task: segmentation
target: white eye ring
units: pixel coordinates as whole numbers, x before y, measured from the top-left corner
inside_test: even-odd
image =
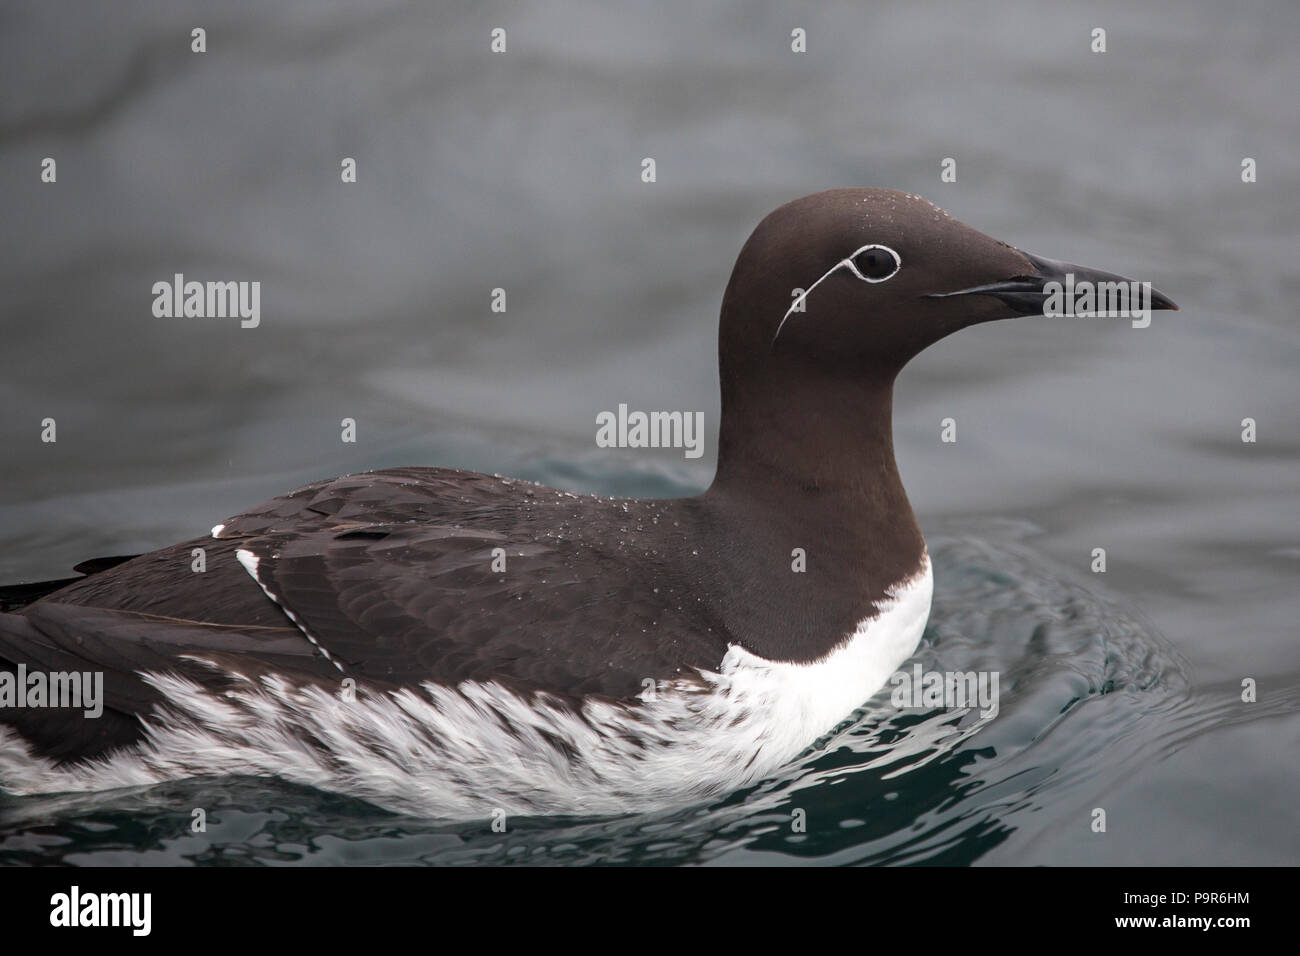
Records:
[[[882,244],[872,244],[862,246],[843,261],[853,274],[863,281],[874,284],[886,281],[896,275],[901,267],[901,258],[895,250]],[[878,278],[874,278],[863,275],[858,269],[853,260],[862,253],[874,249],[886,251],[894,259],[894,268],[889,274]]]
[[[790,315],[804,303],[815,288],[831,275],[840,269],[846,267],[859,279],[870,284],[875,284],[886,281],[896,275],[901,267],[901,258],[895,250],[882,244],[870,243],[861,247],[833,266],[798,296],[786,311],[778,326],[773,339],[774,344]],[[852,260],[863,252],[872,249],[881,249],[889,253],[895,261],[895,268],[889,275],[879,278],[870,278],[862,274]]]

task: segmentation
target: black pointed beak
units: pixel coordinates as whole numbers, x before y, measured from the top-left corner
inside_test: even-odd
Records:
[[[1082,266],[1039,257],[1020,251],[1033,267],[1031,272],[1000,281],[951,292],[930,294],[931,299],[970,295],[984,295],[998,298],[1018,315],[1102,315],[1110,313],[1125,315],[1146,310],[1178,310],[1178,306],[1164,294],[1152,288],[1150,282],[1140,282],[1118,275]],[[1090,290],[1091,301],[1085,296]]]

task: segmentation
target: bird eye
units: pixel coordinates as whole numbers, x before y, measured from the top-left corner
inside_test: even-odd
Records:
[[[881,282],[893,276],[900,268],[901,260],[897,253],[888,247],[881,245],[869,245],[858,251],[849,260],[858,276],[868,282]]]

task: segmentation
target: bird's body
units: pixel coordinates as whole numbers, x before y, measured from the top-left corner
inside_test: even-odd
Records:
[[[0,633],[0,657],[16,656],[19,645],[47,671],[100,670],[112,675],[103,718],[16,711],[0,764],[0,780],[17,792],[140,785],[211,772],[275,775],[424,814],[472,817],[499,808],[511,813],[612,813],[670,804],[688,794],[708,797],[762,778],[791,759],[867,699],[916,647],[929,609],[931,577],[923,552],[915,572],[878,594],[846,578],[826,598],[791,607],[788,631],[826,637],[795,659],[766,659],[735,640],[755,619],[750,601],[791,574],[791,558],[745,571],[754,529],[726,527],[727,506],[710,497],[650,500],[580,496],[524,481],[443,469],[399,469],[319,482],[231,519],[202,538],[125,561],[25,607],[22,630]],[[813,547],[814,559],[831,561],[837,549]],[[192,571],[194,549],[202,548],[206,571]]]
[[[207,773],[275,775],[427,815],[463,818],[508,813],[618,813],[713,796],[767,777],[849,716],[915,651],[929,611],[932,581],[928,557],[895,465],[890,424],[893,375],[923,346],[965,324],[1006,315],[997,293],[981,289],[962,314],[940,298],[994,279],[1023,282],[1035,261],[948,218],[919,198],[879,190],[839,190],[789,204],[763,222],[741,254],[724,300],[720,346],[724,407],[717,478],[703,495],[669,501],[581,496],[521,481],[445,469],[395,469],[318,482],[227,520],[205,537],[116,563],[0,615],[0,789],[21,793],[136,785]],[[912,319],[862,329],[841,316],[859,281],[877,294],[932,234],[949,258],[942,281],[921,275]],[[25,672],[104,674],[103,715],[5,704],[4,677],[12,684]],[[808,289],[803,311],[787,309],[795,287]]]

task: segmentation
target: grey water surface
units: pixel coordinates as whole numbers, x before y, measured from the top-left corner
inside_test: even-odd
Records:
[[[84,557],[143,551],[197,535],[238,510],[318,477],[402,464],[454,465],[603,494],[693,494],[710,482],[717,420],[716,315],[735,254],[759,218],[781,202],[828,187],[869,184],[919,192],[968,224],[1031,252],[1148,279],[1182,306],[1137,329],[1122,319],[1025,319],[966,330],[916,358],[897,383],[895,432],[900,467],[935,560],[935,609],[916,662],[937,670],[997,670],[1001,712],[895,711],[884,691],[796,766],[752,789],[673,813],[611,819],[511,820],[509,832],[396,816],[355,801],[274,781],[214,778],[117,793],[0,798],[0,863],[678,863],[1293,864],[1300,861],[1300,624],[1300,342],[1295,89],[1300,8],[1293,3],[1103,2],[1082,10],[1040,2],[752,3],[235,3],[9,3],[0,21],[0,583],[61,576]],[[706,455],[596,448],[595,415],[618,407],[704,411]],[[261,320],[155,318],[151,287],[174,276],[261,282]],[[340,183],[342,158],[356,158],[358,182]],[[207,808],[207,833],[191,832],[191,808]],[[190,52],[190,30],[207,29],[207,53]],[[1092,28],[1107,29],[1107,53],[1090,52]],[[341,419],[356,419],[358,442],[340,442]],[[494,27],[507,30],[507,52],[489,52]],[[43,158],[57,160],[57,183],[40,182]],[[807,30],[807,53],[790,51],[793,28]],[[1242,158],[1257,161],[1258,182],[1242,183]],[[940,442],[942,419],[956,420],[958,441]],[[495,287],[507,289],[507,312],[489,309]],[[939,181],[945,157],[956,159],[957,182]],[[641,182],[643,158],[656,159],[657,182]],[[41,442],[43,419],[57,421],[57,443]]]

